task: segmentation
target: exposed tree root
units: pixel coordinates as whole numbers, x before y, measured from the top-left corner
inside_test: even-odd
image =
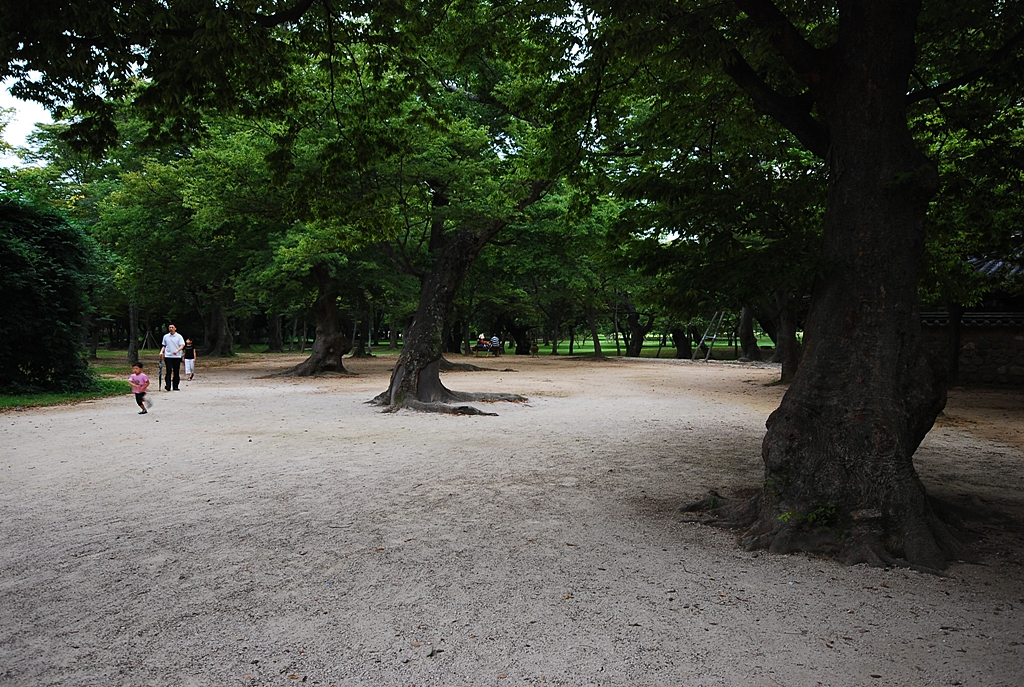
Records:
[[[484,392],[460,392],[445,389],[448,393],[448,398],[443,402],[502,402],[523,403],[529,399],[520,395],[515,394]]]
[[[359,373],[352,372],[347,369],[337,370],[325,370],[309,372],[296,371],[296,366],[283,371],[254,377],[256,379],[272,379],[282,377],[317,377],[340,376],[359,376]]]
[[[774,554],[801,552],[824,554],[849,565],[862,563],[875,567],[898,567],[939,575],[948,560],[973,560],[970,542],[978,538],[965,529],[957,507],[930,498],[933,507],[925,523],[905,522],[896,532],[879,510],[864,510],[826,516],[816,522],[809,522],[806,517],[781,515],[774,512],[762,512],[762,493],[759,489],[751,495],[745,493],[741,498],[727,499],[713,490],[704,498],[680,508],[680,512],[695,514],[689,518],[703,524],[737,530],[738,543],[747,551],[764,550]]]
[[[367,402],[368,404],[384,407],[386,412],[394,412],[402,408],[427,412],[464,415],[475,415],[496,416],[496,413],[485,412],[471,406],[461,405],[452,405],[473,402],[508,402],[519,403],[526,402],[528,398],[515,394],[484,392],[461,392],[448,389],[438,382],[431,386],[428,399],[407,398],[397,401],[393,401],[391,390],[387,390]]]
[[[465,371],[469,372],[484,371],[493,371],[493,368],[482,367],[469,363],[455,363],[450,361],[446,358],[442,357],[439,362],[439,369],[441,372],[454,371]]]
[[[263,378],[284,377],[306,377],[333,374],[349,376],[357,376],[357,373],[351,372],[345,368],[335,369],[328,367],[319,366],[307,360],[293,367],[278,373],[268,375]]]
[[[419,401],[413,400],[389,407],[385,412],[395,412],[403,408],[423,412],[437,413],[457,415],[497,416],[497,413],[486,412],[472,406],[464,405],[450,405],[446,403],[434,402],[425,403]]]

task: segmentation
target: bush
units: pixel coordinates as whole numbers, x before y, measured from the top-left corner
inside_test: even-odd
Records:
[[[59,216],[8,198],[0,198],[0,335],[0,392],[19,394],[45,392],[71,392],[96,390],[96,381],[82,358],[82,319],[89,306],[87,297],[90,281],[94,278],[97,264],[95,246],[86,233]]]

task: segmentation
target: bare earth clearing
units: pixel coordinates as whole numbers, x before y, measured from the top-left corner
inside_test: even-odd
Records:
[[[1024,395],[1019,391],[953,391],[949,407],[918,453],[917,465],[931,493],[973,508],[972,528],[985,533],[979,562],[953,564],[945,577],[838,564],[819,557],[744,552],[731,533],[686,521],[677,508],[715,488],[725,494],[761,483],[760,445],[765,420],[781,398],[777,368],[657,360],[491,359],[478,363],[517,371],[444,374],[451,389],[523,393],[530,403],[489,405],[499,418],[380,412],[364,402],[386,388],[392,357],[347,361],[357,376],[290,379],[258,377],[302,360],[297,355],[205,368],[178,393],[155,392],[151,414],[138,417],[130,397],[0,415],[0,685],[464,685],[922,685],[1024,685]]]

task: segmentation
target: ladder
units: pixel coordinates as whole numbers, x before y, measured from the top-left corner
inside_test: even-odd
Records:
[[[707,344],[707,352],[704,358],[706,363],[710,359],[713,347],[718,335],[725,312],[726,311],[716,311],[711,318],[708,326],[693,354],[692,359],[696,360],[700,353],[700,347]]]

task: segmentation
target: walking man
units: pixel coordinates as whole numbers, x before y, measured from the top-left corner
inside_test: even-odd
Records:
[[[169,324],[168,333],[164,335],[159,357],[167,362],[167,373],[165,379],[165,391],[171,391],[173,382],[173,391],[179,391],[180,369],[183,351],[185,347],[185,339],[178,333],[174,324]]]

